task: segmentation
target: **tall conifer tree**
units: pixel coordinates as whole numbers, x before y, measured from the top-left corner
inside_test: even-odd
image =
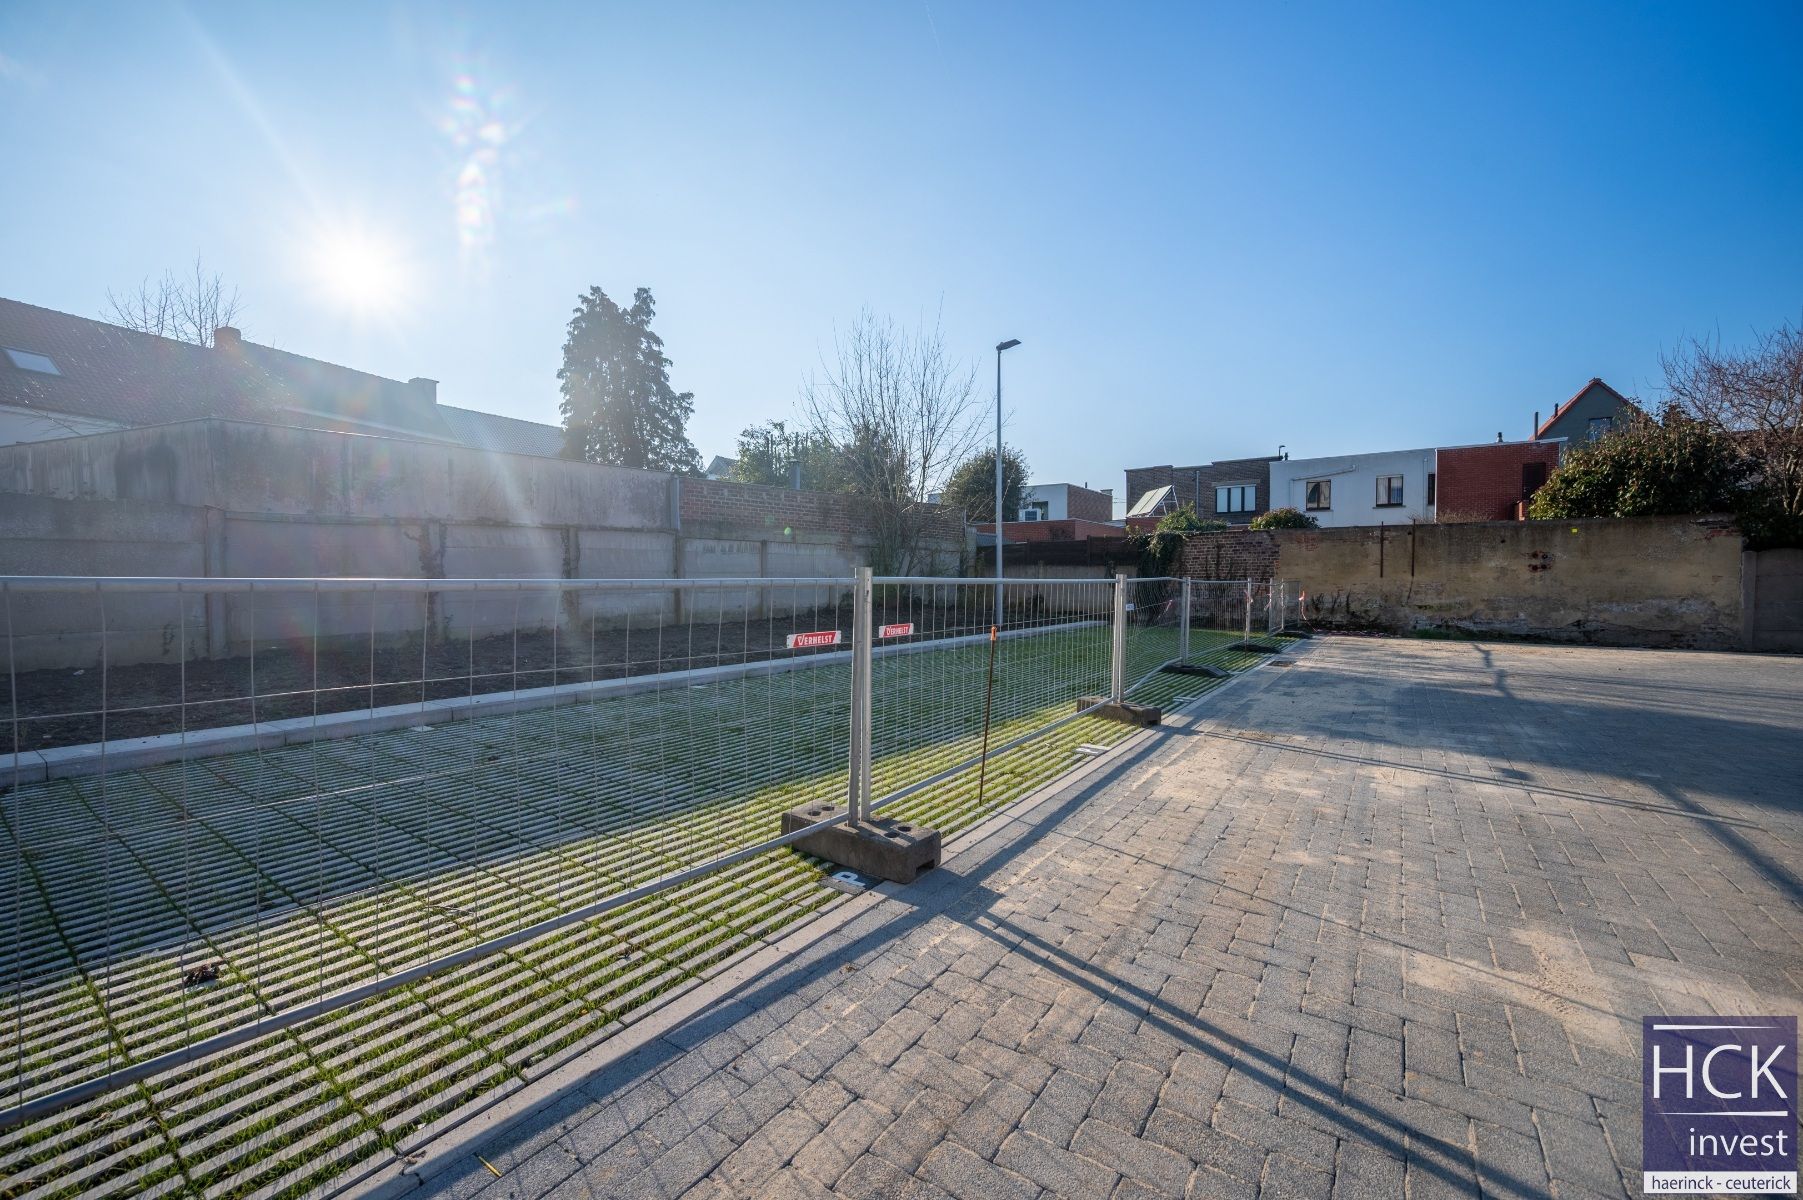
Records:
[[[699,454],[686,435],[686,423],[693,410],[693,393],[676,393],[668,381],[669,358],[664,354],[662,339],[649,328],[656,309],[650,289],[638,288],[630,308],[620,308],[598,287],[592,287],[582,297],[569,323],[560,372],[566,457],[596,463],[691,474],[699,472]]]

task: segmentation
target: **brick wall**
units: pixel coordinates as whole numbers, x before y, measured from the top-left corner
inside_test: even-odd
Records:
[[[1225,520],[1231,524],[1244,524],[1269,509],[1269,464],[1275,457],[1259,457],[1187,466],[1162,466],[1128,469],[1126,473],[1127,505],[1132,506],[1146,491],[1169,485],[1175,489],[1174,501],[1177,506],[1192,504],[1201,517]],[[1215,508],[1216,486],[1236,483],[1252,484],[1256,487],[1254,508],[1249,512],[1217,513]]]
[[[1241,579],[1268,580],[1272,578],[1278,557],[1278,544],[1274,535],[1269,531],[1229,530],[1217,533],[1194,535],[1188,539],[1180,556],[1173,568],[1174,573],[1198,579],[1229,580]]]
[[[1067,518],[1074,520],[1093,522],[1107,522],[1113,520],[1113,497],[1107,493],[1072,484],[1067,486]]]
[[[1515,519],[1517,502],[1523,500],[1523,465],[1529,463],[1543,463],[1549,476],[1558,464],[1560,444],[1540,442],[1514,442],[1437,450],[1436,518],[1439,523],[1451,523]]]
[[[829,533],[847,537],[863,533],[867,524],[860,501],[855,497],[833,493],[802,491],[780,487],[685,477],[679,480],[681,517],[684,526],[703,523],[743,528],[793,529],[811,533]],[[963,536],[962,512],[944,505],[926,505],[925,519],[930,540],[961,544]]]
[[[1278,578],[1294,582],[1307,599],[1307,618],[1318,626],[1391,631],[1436,630],[1481,636],[1498,634],[1605,644],[1733,648],[1744,644],[1743,538],[1726,517],[1656,517],[1652,518],[1433,524],[1275,532]]]
[[[1004,542],[1035,542],[1084,540],[1091,538],[1120,538],[1123,534],[1123,528],[1117,525],[1090,520],[1059,520],[1008,522],[1004,526]],[[981,523],[972,527],[985,535],[993,532],[993,523]]]

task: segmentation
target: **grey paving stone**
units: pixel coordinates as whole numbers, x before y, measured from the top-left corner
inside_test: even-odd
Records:
[[[1031,1180],[1055,1196],[1104,1196],[1111,1191],[1119,1178],[1115,1171],[1023,1129],[1009,1135],[994,1157],[995,1163]]]
[[[801,956],[585,1083],[582,1090],[483,1146],[506,1178],[453,1170],[426,1190],[436,1196],[815,1195],[918,1197],[1013,1194],[1308,1197],[1621,1196],[1632,1191],[1639,1154],[1638,1022],[1642,1014],[1765,1004],[1803,1007],[1803,808],[1793,786],[1803,767],[1803,667],[1797,660],[1538,646],[1318,639],[1290,667],[1241,680],[1089,782],[1077,783],[913,887],[875,903]]]
[[[1041,1189],[1031,1180],[990,1162],[955,1142],[946,1142],[933,1149],[922,1162],[917,1174],[957,1200],[1035,1200]]]
[[[835,1116],[822,1131],[796,1153],[793,1166],[807,1176],[829,1186],[835,1183],[858,1157],[863,1155],[888,1126],[892,1115],[865,1101],[851,1102]]]
[[[1071,1149],[1076,1153],[1107,1165],[1139,1183],[1167,1195],[1182,1195],[1193,1165],[1190,1159],[1162,1145],[1139,1138],[1127,1131],[1091,1118],[1082,1123],[1073,1139]]]

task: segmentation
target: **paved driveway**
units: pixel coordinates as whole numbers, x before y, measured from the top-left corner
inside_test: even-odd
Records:
[[[1658,1013],[1803,1011],[1803,659],[1476,644],[1325,639],[1235,685],[1028,809],[987,826],[925,882],[855,903],[829,937],[739,992],[580,1078],[579,1086],[502,1134],[460,1150],[427,1188],[442,1196],[1245,1196],[1638,1195],[1641,1015]]]

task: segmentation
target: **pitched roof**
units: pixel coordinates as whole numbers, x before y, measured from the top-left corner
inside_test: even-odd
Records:
[[[1535,431],[1535,437],[1539,438],[1579,400],[1593,389],[1599,387],[1614,397],[1618,404],[1629,405],[1633,403],[1599,377],[1593,377],[1571,397],[1556,408],[1553,412]]]
[[[474,448],[545,457],[561,457],[564,443],[564,431],[556,426],[441,404],[437,410],[457,441]]]
[[[0,299],[0,346],[50,358],[57,373],[27,370],[0,353],[0,404],[130,425],[148,425],[204,417],[228,417],[327,428],[343,427],[518,453],[555,456],[562,450],[562,430],[551,426],[436,404],[436,384],[428,380],[399,381],[232,337],[206,348],[12,300]]]
[[[0,404],[92,418],[129,425],[153,424],[205,416],[269,417],[268,388],[257,366],[236,355],[215,352],[183,342],[142,334],[113,325],[0,298],[0,347],[49,357],[57,374],[22,369],[0,354]]]

